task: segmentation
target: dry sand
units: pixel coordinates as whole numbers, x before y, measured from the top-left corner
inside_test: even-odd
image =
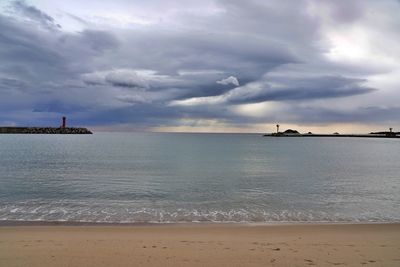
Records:
[[[311,266],[400,266],[400,224],[383,224],[283,225],[256,226],[252,225],[169,225],[147,226],[0,226],[0,267],[13,266],[121,266]]]

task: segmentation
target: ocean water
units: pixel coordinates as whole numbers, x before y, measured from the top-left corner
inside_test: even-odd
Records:
[[[183,134],[161,133],[97,133],[93,135],[0,135],[0,221],[51,221],[128,223],[143,222],[400,222],[400,141],[395,139],[342,138],[278,138],[249,134]]]

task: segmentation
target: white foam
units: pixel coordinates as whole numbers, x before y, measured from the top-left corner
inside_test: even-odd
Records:
[[[250,222],[255,223],[284,222],[400,222],[400,214],[393,214],[393,216],[385,216],[377,212],[370,211],[358,214],[331,213],[312,210],[284,210],[270,211],[263,209],[229,209],[225,210],[213,209],[191,209],[179,208],[175,209],[149,208],[148,207],[139,209],[118,205],[109,206],[84,204],[80,205],[67,203],[41,203],[35,204],[29,203],[19,203],[0,205],[0,220],[41,221],[65,221],[78,222],[83,221],[87,222],[140,223],[167,223],[194,222],[199,223],[203,222],[224,223],[246,223]]]

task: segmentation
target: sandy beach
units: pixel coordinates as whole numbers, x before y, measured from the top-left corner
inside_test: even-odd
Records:
[[[0,266],[160,266],[324,266],[400,266],[400,224],[318,224],[262,225],[236,225],[216,224],[202,225],[191,224],[187,225],[111,226],[0,226]]]

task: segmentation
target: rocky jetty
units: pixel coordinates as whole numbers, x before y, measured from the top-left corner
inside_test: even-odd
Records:
[[[92,134],[92,132],[86,128],[65,127],[65,128],[61,127],[57,128],[53,127],[0,127],[0,134]]]
[[[300,133],[296,130],[288,129],[287,131],[281,132],[266,134],[262,135],[264,136],[285,137],[347,137],[368,138],[400,138],[400,132],[393,132],[391,128],[390,131],[378,132],[372,132],[369,134],[340,134],[336,132],[332,134],[314,134],[310,132],[304,134]]]
[[[400,132],[393,132],[393,128],[389,128],[389,131],[372,132],[368,134],[340,134],[336,132],[332,134],[314,134],[311,132],[305,133],[303,134],[298,132],[297,130],[289,129],[283,132],[280,132],[279,129],[280,125],[278,124],[276,125],[277,129],[276,133],[274,133],[264,134],[263,136],[285,137],[347,137],[368,138],[399,138],[400,140]]]

